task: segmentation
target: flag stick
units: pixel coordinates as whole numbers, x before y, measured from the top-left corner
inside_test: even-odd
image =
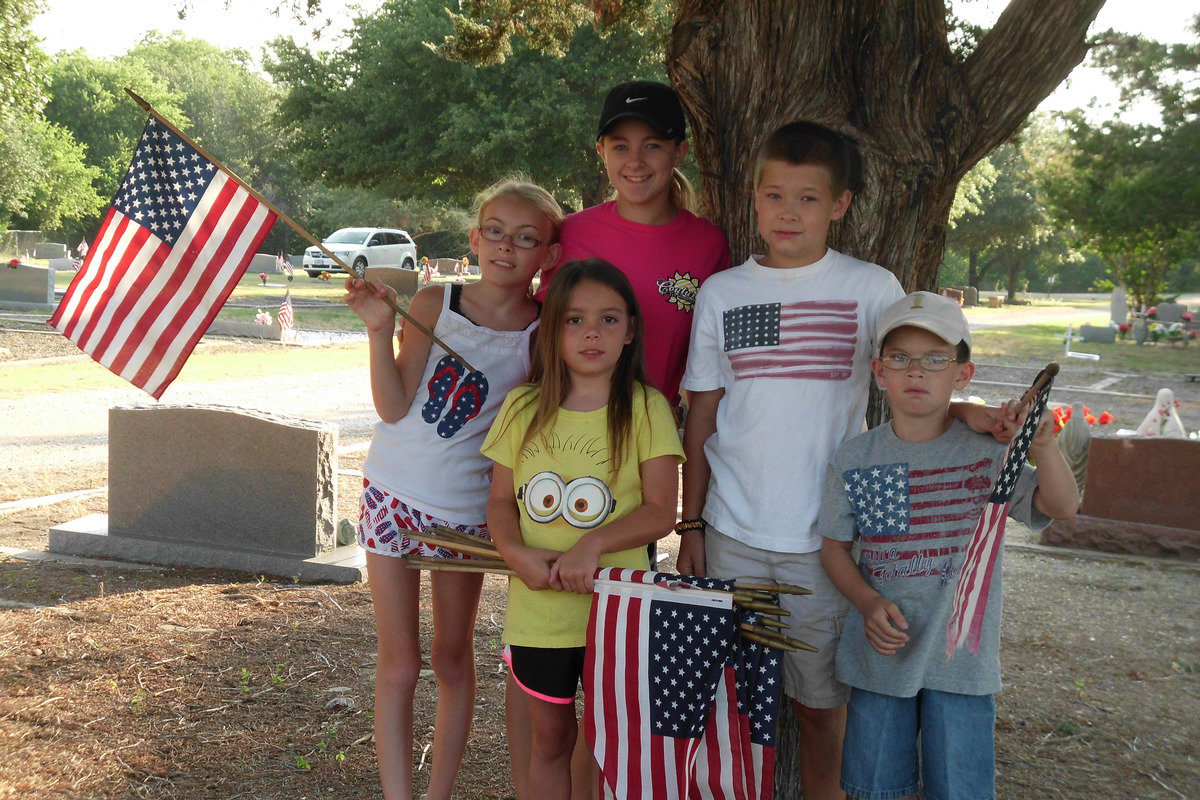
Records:
[[[1019,417],[1024,410],[1031,405],[1046,383],[1054,379],[1061,368],[1057,362],[1050,362],[1040,374],[1032,385],[1022,395],[1014,409],[1014,413]]]
[[[129,88],[125,88],[125,92],[142,108],[226,174],[232,180],[242,187],[257,200],[269,208],[277,217],[336,263],[349,275],[358,275],[350,267],[298,224],[246,182],[197,144],[177,127],[158,112],[145,100]],[[455,359],[469,372],[475,372],[474,368],[461,356],[446,344],[430,330],[414,318],[389,297],[382,298],[386,304]]]

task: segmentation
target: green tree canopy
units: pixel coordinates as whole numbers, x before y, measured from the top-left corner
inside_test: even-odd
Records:
[[[1156,101],[1163,114],[1161,125],[1135,125],[1113,122],[1095,126],[1081,112],[1065,115],[1067,140],[1056,158],[1046,161],[1039,173],[1055,216],[1074,225],[1082,241],[1104,257],[1115,277],[1124,283],[1139,304],[1149,303],[1165,287],[1172,269],[1200,247],[1200,86],[1195,77],[1200,58],[1200,16],[1194,28],[1197,44],[1169,46],[1109,31],[1101,35],[1096,61],[1121,84],[1126,101],[1146,96]]]
[[[41,114],[21,113],[10,117],[12,124],[4,133],[7,145],[0,153],[0,214],[0,228],[12,227],[30,230],[54,230],[98,214],[106,200],[96,193],[94,186],[99,170],[86,164],[86,150],[75,141],[67,130],[48,121]]]
[[[130,163],[135,144],[144,127],[146,115],[123,91],[127,87],[138,93],[163,113],[181,125],[188,123],[179,106],[183,95],[171,91],[144,66],[136,62],[91,58],[82,50],[57,55],[50,66],[49,100],[43,112],[49,121],[64,128],[87,149],[87,162],[98,169],[93,185],[97,194],[107,199],[113,196]]]
[[[42,9],[41,0],[0,0],[0,116],[10,113],[37,111],[44,102],[45,92],[44,68],[46,57],[30,27],[33,20]]]
[[[335,185],[378,186],[396,196],[467,202],[479,189],[510,171],[524,172],[571,205],[591,205],[608,191],[589,135],[605,92],[613,83],[634,78],[663,78],[655,41],[635,34],[602,37],[589,27],[580,28],[564,45],[568,57],[558,60],[517,39],[504,66],[478,67],[446,60],[423,43],[440,40],[452,31],[442,0],[388,0],[376,15],[357,20],[349,45],[343,51],[316,55],[284,39],[274,43],[265,67],[289,92],[280,109],[281,126],[294,138],[294,152],[306,174]]]
[[[1052,274],[1063,261],[1079,259],[1038,197],[1038,187],[1030,168],[1028,149],[1017,142],[1010,142],[998,148],[975,168],[993,176],[989,186],[978,192],[976,201],[952,222],[947,237],[947,247],[965,256],[968,262],[968,284],[978,286],[994,269],[1002,278],[1011,301],[1023,280],[1033,279],[1042,273]],[[979,183],[976,179],[960,185],[960,195]]]

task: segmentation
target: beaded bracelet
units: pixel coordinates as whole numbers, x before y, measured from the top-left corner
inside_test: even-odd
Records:
[[[674,526],[674,532],[678,534],[695,531],[702,531],[707,527],[707,522],[701,518],[685,520],[678,523]]]

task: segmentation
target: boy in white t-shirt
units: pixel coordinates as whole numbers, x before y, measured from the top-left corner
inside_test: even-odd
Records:
[[[824,472],[837,446],[863,430],[876,322],[882,310],[905,295],[890,271],[827,248],[829,225],[847,213],[861,171],[857,149],[849,138],[814,123],[800,122],[780,127],[762,146],[756,164],[754,198],[758,230],[769,252],[709,278],[699,290],[683,387],[690,393],[684,440],[683,517],[678,571],[682,573],[728,578],[757,577],[804,585],[815,592],[809,597],[783,596],[791,634],[819,648],[819,652],[786,654],[784,689],[794,700],[800,726],[798,766],[806,799],[844,798],[839,784],[841,748],[849,688],[835,679],[835,645],[849,605],[824,574],[820,561],[821,535],[815,530]],[[993,418],[984,410],[969,421],[974,428],[989,429]]]

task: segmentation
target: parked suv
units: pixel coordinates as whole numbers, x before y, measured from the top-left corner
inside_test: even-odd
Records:
[[[361,273],[368,266],[389,266],[415,270],[417,261],[417,249],[408,233],[398,229],[368,228],[343,228],[324,239],[323,244],[346,263]],[[324,271],[340,271],[340,267],[316,247],[308,247],[304,253],[302,266],[310,277],[316,277]]]

